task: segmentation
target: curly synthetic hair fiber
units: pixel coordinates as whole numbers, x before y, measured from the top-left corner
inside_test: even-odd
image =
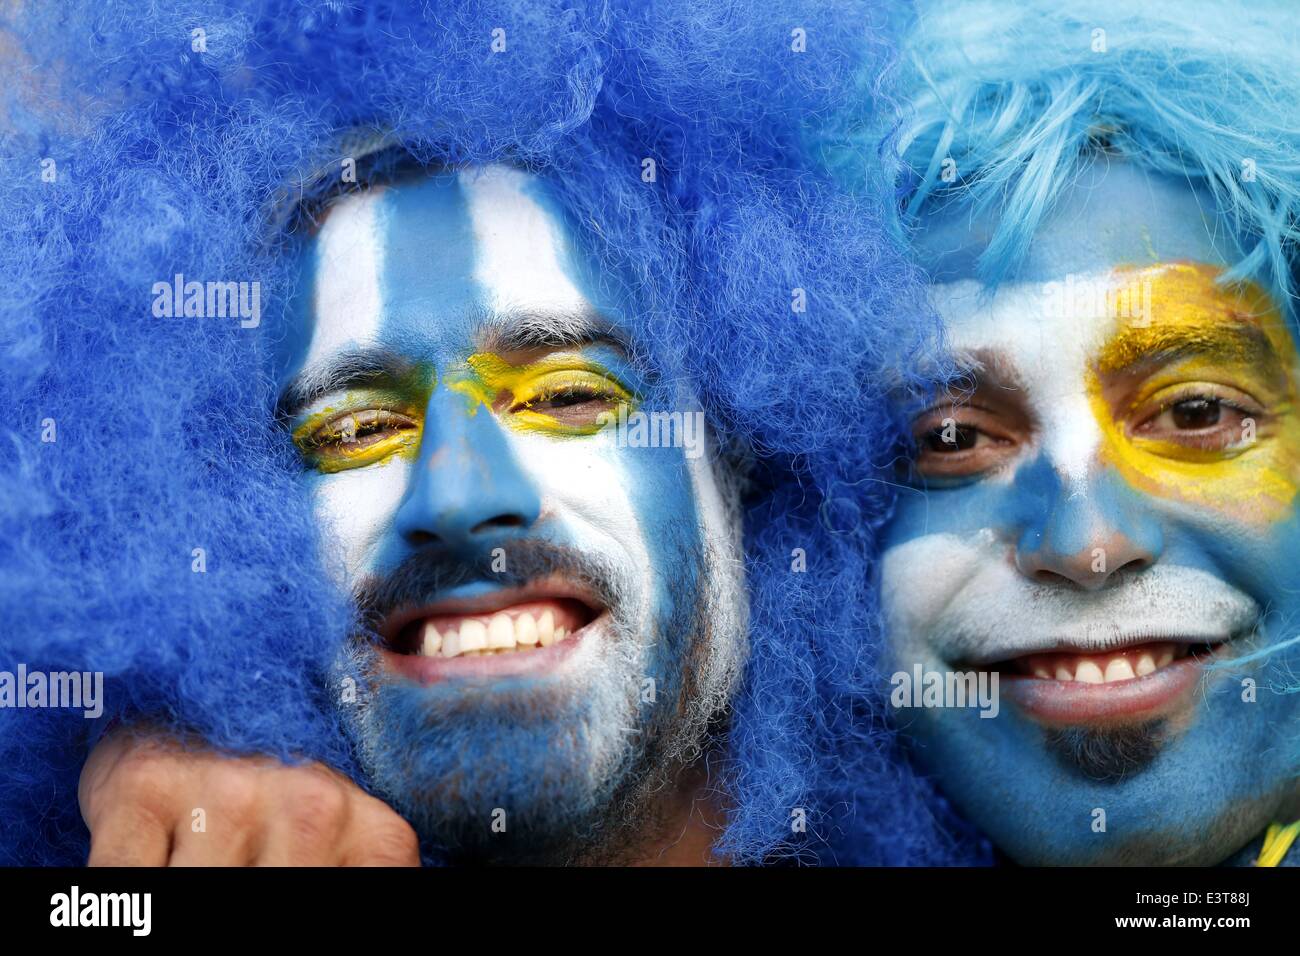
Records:
[[[1051,0],[922,0],[905,8],[890,8],[900,51],[884,80],[899,108],[891,117],[874,108],[880,79],[873,63],[861,72],[867,95],[810,134],[806,148],[852,192],[872,195],[893,188],[898,201],[891,229],[906,243],[928,210],[995,216],[996,229],[977,263],[981,279],[990,288],[1014,274],[1058,197],[1092,164],[1117,158],[1154,173],[1176,177],[1205,190],[1233,228],[1238,259],[1222,281],[1250,278],[1270,287],[1294,320],[1300,223],[1300,28],[1291,3],[1184,0],[1081,0],[1065,4]],[[878,832],[846,834],[838,858],[855,862],[876,860]],[[948,355],[939,352],[927,391],[963,379]],[[961,824],[948,817],[947,830],[956,840],[951,859],[980,862],[989,857],[962,851]],[[862,774],[846,805],[870,799],[871,775]],[[1281,686],[1295,686],[1293,667],[1278,655]],[[862,686],[859,700],[873,700],[873,687]],[[1263,652],[1291,651],[1294,640]]]
[[[946,859],[951,852],[922,787],[892,755],[893,738],[861,694],[879,634],[872,579],[876,531],[889,507],[888,467],[894,432],[883,383],[905,380],[938,339],[934,320],[912,308],[921,287],[886,227],[892,193],[850,195],[803,160],[803,127],[856,94],[858,70],[889,58],[868,4],[838,0],[625,3],[577,0],[342,4],[331,0],[245,0],[238,2],[72,0],[6,7],[0,37],[12,78],[0,99],[0,222],[8,262],[0,300],[0,397],[5,455],[0,464],[0,668],[103,672],[107,701],[99,721],[65,709],[0,709],[0,863],[84,862],[89,838],[77,810],[76,781],[88,748],[113,718],[189,734],[230,752],[322,760],[364,781],[337,715],[340,690],[330,673],[354,625],[355,610],[330,579],[292,445],[276,425],[265,353],[295,279],[282,243],[268,242],[269,214],[321,170],[341,166],[340,137],[392,143],[425,164],[521,163],[547,177],[610,273],[628,277],[639,298],[638,337],[659,361],[689,379],[719,440],[752,460],[744,504],[745,560],[750,592],[750,654],[724,743],[708,768],[728,814],[716,851],[734,862],[833,859],[828,842],[849,831],[881,862]],[[154,318],[151,287],[179,273],[188,279],[260,282],[264,315],[257,330],[227,319]],[[851,776],[866,795],[856,807],[832,803]]]
[[[997,210],[1000,223],[978,263],[982,279],[992,286],[1017,267],[1058,196],[1086,165],[1108,155],[1204,187],[1232,225],[1239,258],[1224,280],[1259,280],[1293,304],[1297,243],[1300,238],[1300,33],[1293,4],[1268,0],[1247,3],[1198,0],[1086,0],[1065,5],[1044,0],[1004,3],[988,0],[938,0],[916,4],[900,60],[902,110],[894,131],[907,221],[936,204],[958,203],[977,215]],[[943,180],[945,163],[957,174],[953,182]],[[867,123],[856,136],[879,136]]]

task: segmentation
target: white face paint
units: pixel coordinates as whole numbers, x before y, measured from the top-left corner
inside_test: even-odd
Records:
[[[538,200],[536,180],[520,170],[498,166],[455,173],[456,200],[432,203],[451,221],[423,236],[393,216],[391,190],[381,186],[334,204],[315,241],[314,320],[303,368],[318,367],[348,351],[384,344],[386,338],[411,342],[421,335],[421,322],[395,323],[391,313],[411,302],[431,302],[429,313],[448,312],[455,333],[466,334],[462,354],[474,349],[466,313],[551,316],[557,329],[599,310],[575,283],[576,255],[555,212]],[[624,552],[629,566],[640,569],[647,596],[653,571],[644,531],[646,518],[633,507],[630,492],[637,485],[636,454],[618,453],[612,431],[579,441],[558,441],[541,435],[503,431],[513,459],[523,465],[539,489],[547,519],[568,524],[577,544],[601,552],[611,547]],[[342,572],[350,583],[382,567],[383,538],[412,481],[413,461],[396,455],[374,465],[335,472],[316,481],[317,514],[321,524],[331,529]],[[706,507],[701,519],[716,530],[728,521],[718,502],[711,461],[699,457],[684,462],[697,498]],[[392,248],[425,250],[424,276],[410,263],[396,264],[386,277],[385,268]],[[347,391],[336,388],[301,409],[300,419],[339,406]],[[457,350],[438,340],[420,344],[442,357]],[[450,244],[470,253],[446,262],[439,251]],[[456,449],[439,449],[434,465]],[[470,265],[468,275],[453,271]]]
[[[1000,286],[991,298],[980,282],[968,279],[932,285],[931,302],[943,319],[950,349],[959,354],[973,356],[979,353],[997,355],[1015,370],[1019,395],[1035,419],[1046,425],[1022,451],[1024,456],[1045,452],[1066,481],[1079,488],[1093,463],[1103,436],[1091,410],[1085,374],[1101,343],[1114,331],[1115,320],[1080,307],[1089,297],[1064,301],[1058,315],[1047,305],[1055,293],[1042,282],[1012,282]],[[1077,277],[1078,286],[1107,289],[1122,287],[1124,281],[1110,272],[1096,272]],[[1010,481],[1010,468],[992,480]]]
[[[343,580],[354,589],[365,586],[387,649],[381,657],[389,672],[412,680],[422,696],[421,720],[441,714],[429,740],[406,742],[427,752],[427,768],[395,770],[386,762],[390,728],[403,698],[379,696],[362,730],[375,775],[417,816],[425,811],[459,758],[436,741],[460,741],[458,727],[487,726],[543,780],[561,771],[578,803],[625,771],[629,753],[660,734],[660,758],[688,753],[729,695],[745,648],[745,605],[736,489],[718,483],[714,453],[688,457],[682,447],[628,447],[612,429],[589,428],[601,412],[634,408],[653,385],[620,344],[620,304],[592,291],[593,271],[539,179],[515,169],[493,167],[408,180],[345,198],[332,207],[304,260],[312,301],[281,363],[305,399],[291,409],[291,426],[307,463],[317,514]],[[689,653],[695,694],[667,730],[653,725],[666,711],[644,706],[643,693],[679,694]],[[514,575],[515,561],[528,565],[529,550],[578,556],[583,574]],[[491,722],[506,711],[536,715],[508,732]],[[524,642],[545,620],[550,647]],[[510,642],[487,655],[483,634]],[[567,729],[549,722],[556,713],[570,714]],[[470,693],[477,707],[467,710],[456,699]]]
[[[487,308],[502,314],[521,309],[579,316],[593,308],[566,270],[566,263],[574,257],[557,220],[528,191],[529,177],[522,171],[499,166],[459,173],[478,253],[475,280],[485,292]]]
[[[892,669],[909,674],[998,670],[1005,705],[994,720],[952,705],[898,711],[918,756],[960,808],[1013,857],[1030,863],[1220,861],[1262,826],[1258,800],[1259,747],[1274,734],[1285,701],[1243,709],[1235,679],[1197,663],[1212,653],[1226,660],[1252,644],[1263,607],[1278,599],[1273,572],[1294,535],[1204,496],[1206,485],[1226,480],[1193,457],[1177,458],[1172,448],[1200,448],[1198,426],[1165,424],[1173,406],[1252,391],[1271,416],[1287,414],[1254,380],[1267,378],[1215,357],[1212,330],[1238,326],[1240,313],[1165,279],[1220,270],[1230,259],[1216,246],[1228,233],[1206,213],[1205,197],[1176,182],[1101,163],[1062,195],[1016,274],[991,291],[973,275],[994,224],[937,212],[919,240],[936,279],[930,291],[953,353],[971,372],[972,395],[941,403],[918,418],[924,484],[904,492],[886,533],[881,582]],[[1200,322],[1181,352],[1162,345],[1103,375],[1099,369],[1116,341],[1139,327],[1170,328]],[[1089,814],[1097,807],[1140,824],[1104,842],[1090,837]],[[1135,451],[1142,428],[1158,427],[1165,449]],[[1271,468],[1288,457],[1260,444]],[[1149,294],[1133,277],[1156,284],[1154,315]],[[1224,428],[1247,417],[1224,408]],[[960,428],[945,439],[936,434],[945,420]],[[1242,475],[1260,473],[1243,454]],[[1293,359],[1277,354],[1279,370]]]

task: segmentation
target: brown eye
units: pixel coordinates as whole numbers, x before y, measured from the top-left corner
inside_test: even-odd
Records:
[[[622,399],[612,392],[581,384],[553,389],[523,403],[519,403],[512,407],[513,412],[524,410],[545,415],[562,424],[578,427],[586,426],[597,420],[599,414],[615,409]]]
[[[364,449],[398,433],[416,428],[416,423],[406,416],[386,410],[370,409],[339,416],[327,423],[307,438],[305,444],[309,449],[335,448],[358,451]]]
[[[916,455],[914,463],[915,474],[925,479],[954,479],[977,478],[996,470],[1015,456],[1026,436],[1014,414],[1006,413],[1000,415],[985,408],[967,406],[921,416],[915,424]]]
[[[923,437],[928,450],[939,453],[947,453],[968,450],[976,446],[979,433],[977,429],[968,426],[951,425],[932,429]]]
[[[596,393],[588,389],[573,388],[559,391],[543,401],[534,404],[533,408],[550,409],[556,409],[570,407],[602,399]]]
[[[1184,430],[1198,430],[1213,427],[1220,422],[1222,411],[1222,403],[1216,398],[1196,397],[1175,403],[1170,408],[1172,422],[1176,428]]]
[[[1135,437],[1155,440],[1203,452],[1223,452],[1253,441],[1258,429],[1266,425],[1267,412],[1247,394],[1235,390],[1228,396],[1219,393],[1226,385],[1217,388],[1171,396],[1172,400],[1160,401],[1155,411],[1133,417],[1139,422],[1131,431]]]

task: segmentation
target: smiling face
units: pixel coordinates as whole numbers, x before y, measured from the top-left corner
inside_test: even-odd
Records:
[[[1300,699],[1274,691],[1282,682],[1267,658],[1245,662],[1242,656],[1284,641],[1300,604],[1291,580],[1300,552],[1295,506],[1300,477],[1300,409],[1296,405],[1297,353],[1291,334],[1271,297],[1254,285],[1218,286],[1227,259],[1207,237],[1226,234],[1197,193],[1118,164],[1095,169],[1064,195],[1016,277],[991,292],[973,278],[973,260],[987,243],[992,223],[939,213],[925,225],[921,247],[936,277],[932,293],[956,354],[969,371],[966,385],[917,417],[916,490],[905,491],[887,534],[881,580],[894,666],[905,671],[997,671],[1004,704],[993,719],[956,707],[898,711],[920,759],[952,798],[1004,850],[1022,862],[1218,863],[1286,812],[1295,795],[1289,745]]]
[[[744,608],[735,495],[711,454],[618,441],[608,419],[656,406],[690,409],[691,395],[670,394],[630,357],[627,297],[580,251],[566,218],[537,178],[513,168],[491,167],[402,180],[339,200],[303,249],[301,294],[289,330],[276,349],[283,413],[301,454],[329,551],[379,639],[359,646],[362,666],[377,677],[377,686],[348,711],[372,780],[428,841],[456,853],[494,858],[552,860],[618,850],[655,813],[651,797],[703,740],[707,724],[725,702],[744,650]]]

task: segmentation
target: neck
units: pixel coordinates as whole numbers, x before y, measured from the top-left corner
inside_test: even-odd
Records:
[[[638,852],[632,855],[632,866],[667,867],[703,866],[725,864],[712,855],[712,849],[725,824],[724,803],[722,795],[708,785],[707,773],[697,765],[686,769],[679,776],[676,791],[665,807],[659,823]]]

